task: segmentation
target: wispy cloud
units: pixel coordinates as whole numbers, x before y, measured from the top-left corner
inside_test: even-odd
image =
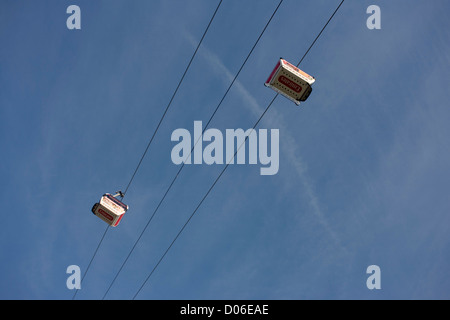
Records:
[[[333,240],[335,245],[346,251],[342,244],[338,235],[329,224],[323,211],[322,212],[320,201],[314,190],[313,186],[307,176],[306,167],[294,138],[290,133],[289,129],[286,125],[282,115],[276,109],[270,109],[270,117],[263,118],[263,121],[270,127],[279,129],[283,133],[281,138],[284,145],[289,147],[280,149],[284,156],[283,158],[289,163],[298,177],[302,187],[301,189],[309,201],[311,211],[318,221]],[[234,79],[235,75],[227,68],[218,55],[211,51],[207,47],[203,46],[199,52],[209,65],[211,70],[221,75],[225,75],[224,81],[228,84]],[[243,101],[245,101],[244,106],[255,115],[256,119],[260,117],[266,106],[261,106],[256,99],[246,88],[237,78],[233,88],[238,91]],[[192,35],[186,34],[187,39],[191,42],[193,46],[196,45],[196,41]]]

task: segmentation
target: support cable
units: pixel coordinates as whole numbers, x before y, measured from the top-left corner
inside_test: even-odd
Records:
[[[249,135],[246,135],[246,137],[234,154],[234,155],[229,161],[205,194],[200,201],[188,219],[173,240],[164,253],[160,258],[154,267],[148,275],[137,291],[133,297],[133,301],[141,291],[162,261],[186,227],[212,190],[222,176],[225,171],[228,167],[231,162],[236,156],[241,147],[245,144],[251,134],[268,111],[279,94],[276,94],[274,98],[270,102],[254,125]],[[318,34],[313,42],[303,56],[297,66],[297,68],[310,51],[316,42],[318,40],[329,23],[335,15],[345,0],[342,0],[339,5]]]
[[[150,218],[149,219],[144,228],[135,242],[114,278],[103,297],[104,300],[106,296],[131,255],[155,215],[171,189],[184,167],[186,161],[184,161],[176,174],[169,185]],[[209,119],[207,123],[203,129],[202,134],[203,134],[216,114],[225,98],[228,94],[230,90],[233,85],[253,52],[273,18],[284,0],[280,0],[279,4],[277,6],[273,12],[249,53],[236,74],[219,103],[216,107]],[[200,138],[199,138],[194,145],[186,159],[190,156]]]
[[[141,157],[139,162],[132,175],[127,185],[125,190],[121,196],[121,200],[123,199],[134,179],[153,141],[155,136],[159,129],[181,85],[201,45],[216,15],[223,1],[224,0],[220,0],[200,40],[185,70],[164,112],[160,119],[158,124],[153,133]],[[109,228],[109,225],[105,231],[92,257],[81,281],[82,282],[88,271],[102,243]],[[73,295],[72,300],[74,300],[78,291],[78,288]]]

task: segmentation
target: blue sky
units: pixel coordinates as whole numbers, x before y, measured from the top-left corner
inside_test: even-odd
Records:
[[[450,268],[450,202],[449,99],[450,31],[447,14],[450,4],[445,0],[346,1],[300,67],[316,78],[310,98],[299,107],[279,96],[258,127],[264,129],[280,129],[280,169],[275,176],[260,176],[259,165],[231,165],[137,297],[145,299],[450,299],[450,281],[446,273]],[[71,299],[74,293],[66,287],[68,265],[79,265],[83,273],[107,225],[89,211],[103,193],[124,190],[218,2],[200,0],[172,1],[21,1],[3,0],[0,5],[0,131],[3,220],[0,236],[0,299]],[[125,198],[130,208],[119,227],[109,230],[76,299],[101,299],[179,167],[171,162],[171,132],[182,127],[192,132],[195,119],[206,123],[279,1],[224,0],[196,57]],[[340,0],[285,0],[210,125],[221,130],[251,127],[276,93],[262,85],[280,56],[296,65]],[[224,165],[187,165],[149,226],[106,298],[130,300],[222,169]],[[81,8],[82,30],[68,30],[66,8],[73,3]],[[381,30],[368,30],[366,8],[373,3],[381,6]],[[368,290],[366,268],[377,264],[381,270],[381,290]]]

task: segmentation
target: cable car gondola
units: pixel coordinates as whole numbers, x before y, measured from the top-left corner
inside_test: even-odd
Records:
[[[117,198],[119,195],[122,199],[124,197],[123,193],[119,190],[114,196],[108,193],[104,194],[100,199],[99,203],[95,203],[92,209],[93,214],[100,218],[111,226],[116,227],[119,223],[123,217],[123,216],[128,209],[128,206],[123,203],[119,200]]]
[[[311,85],[315,82],[315,78],[301,70],[281,57],[280,59],[265,83],[265,86],[269,87],[296,103],[298,106],[302,101],[306,101],[312,91]]]

